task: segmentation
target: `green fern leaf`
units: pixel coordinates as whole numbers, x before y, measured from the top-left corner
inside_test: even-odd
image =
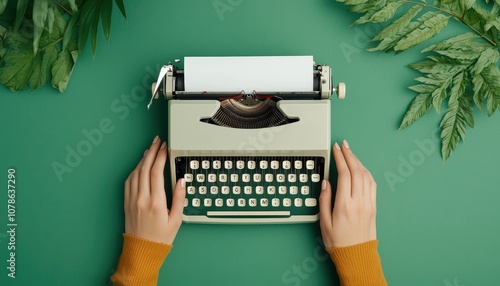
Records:
[[[57,89],[61,92],[65,91],[73,70],[79,54],[76,43],[72,41],[68,44],[68,48],[62,51],[57,55],[57,59],[54,64],[51,71],[52,75],[52,83],[53,87]]]
[[[465,139],[466,124],[472,127],[474,123],[473,121],[471,103],[469,98],[466,92],[466,88],[468,84],[468,78],[465,71],[455,77],[453,81],[453,85],[450,99],[448,105],[448,111],[441,122],[440,126],[442,129],[441,135],[442,143],[442,152],[443,160],[447,160],[457,146],[459,141]]]
[[[403,30],[411,21],[422,9],[422,6],[413,6],[402,16],[386,27],[373,38],[373,40],[382,40],[385,38],[391,37],[395,35],[399,32]]]
[[[48,14],[48,0],[34,0],[33,7],[33,22],[34,26],[33,45],[33,50],[36,54],[39,45],[39,41],[44,29]]]
[[[373,13],[368,13],[363,16],[354,22],[354,24],[361,24],[369,22],[374,23],[380,23],[385,22],[393,17],[398,8],[405,2],[400,1],[398,2],[392,2],[383,7],[382,9],[378,10],[373,10]]]
[[[422,117],[428,111],[432,105],[432,96],[428,93],[424,93],[426,94],[421,94],[417,95],[411,103],[406,112],[404,116],[401,124],[399,129],[403,129],[411,125],[416,121]],[[418,90],[420,88],[415,88],[415,86],[412,87]]]
[[[470,43],[474,40],[480,37],[472,33],[468,32],[468,33],[461,34],[441,42],[437,44],[432,45],[427,48],[426,48],[421,52],[426,52],[440,50],[445,50],[455,46],[459,46]]]
[[[414,46],[431,38],[444,29],[448,22],[448,20],[452,17],[443,15],[438,13],[432,12],[428,12],[419,19],[418,26],[405,36],[402,40],[398,42],[394,48],[395,51],[403,51],[408,49]]]
[[[395,47],[397,43],[403,39],[409,33],[415,29],[418,25],[418,24],[414,22],[410,22],[409,24],[396,34],[390,37],[384,38],[376,47],[368,49],[368,51],[384,51],[386,52],[391,50]]]
[[[437,87],[431,94],[432,98],[432,103],[434,108],[438,114],[441,114],[441,107],[443,100],[447,98],[449,94],[447,90],[451,83],[451,78],[450,80],[444,81],[442,85]]]
[[[345,4],[346,5],[356,5],[363,4],[368,2],[372,2],[374,1],[364,0],[337,0],[337,2],[340,2]]]
[[[6,53],[3,58],[4,66],[0,67],[0,82],[12,91],[18,91],[23,89],[26,85],[31,74],[31,69],[35,56],[30,46],[25,45],[25,47],[21,50],[12,50]]]
[[[78,7],[76,3],[76,0],[68,0],[68,2],[70,5],[71,9],[73,12],[77,12],[78,11]]]
[[[487,112],[488,116],[492,115],[500,105],[500,71],[495,64],[491,64],[482,71],[482,72],[478,74],[474,74],[472,81],[473,85],[474,94],[473,98],[474,102],[478,108],[482,107],[484,100],[486,100],[487,104]]]
[[[494,63],[496,63],[499,59],[500,55],[497,49],[493,48],[489,48],[482,51],[475,64],[471,71],[474,74],[478,74],[482,72],[484,68],[489,66]]]

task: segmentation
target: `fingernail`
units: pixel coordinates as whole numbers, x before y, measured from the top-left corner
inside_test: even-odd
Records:
[[[347,141],[345,140],[343,140],[343,144],[345,148],[346,147],[348,149],[350,149],[350,147]]]
[[[326,188],[327,184],[325,178],[322,182],[322,188],[321,186],[322,190],[326,190]]]
[[[149,151],[147,150],[149,149],[146,149],[143,154],[144,157],[147,153]]]
[[[160,148],[160,149],[164,149],[166,146],[166,142],[163,142]]]
[[[159,137],[160,136],[156,135],[153,141],[153,144],[157,142],[159,138]]]
[[[184,188],[185,186],[185,180],[183,177],[181,180],[181,187]]]
[[[340,150],[340,147],[337,142],[335,142],[334,147],[338,150]]]

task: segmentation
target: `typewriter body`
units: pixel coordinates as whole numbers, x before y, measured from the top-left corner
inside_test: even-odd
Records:
[[[204,90],[188,88],[188,66],[183,70],[170,63],[162,68],[157,82],[153,84],[153,99],[162,93],[168,101],[168,139],[169,159],[172,185],[180,178],[186,179],[186,195],[183,220],[187,222],[208,223],[277,223],[314,222],[319,218],[318,198],[323,178],[328,178],[330,161],[331,136],[330,97],[335,90],[342,99],[346,93],[343,82],[333,89],[330,66],[313,64],[311,56],[310,76],[312,85],[310,90],[293,91],[285,86],[279,92],[276,87],[271,90],[234,90],[234,87],[223,90]],[[213,70],[219,59],[209,59],[209,65],[202,67],[201,75]],[[234,76],[238,77],[239,70],[224,70]],[[265,62],[267,57],[258,57]],[[254,60],[250,57],[242,60]],[[231,61],[231,57],[223,59]],[[192,58],[185,58],[186,62]]]

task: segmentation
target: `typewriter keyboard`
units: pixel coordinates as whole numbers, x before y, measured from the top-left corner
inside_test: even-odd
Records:
[[[264,218],[316,215],[318,211],[318,198],[324,173],[325,161],[324,157],[312,157],[299,157],[176,157],[175,162],[177,179],[185,178],[186,184],[186,194],[184,214],[188,216],[251,218],[255,217]]]

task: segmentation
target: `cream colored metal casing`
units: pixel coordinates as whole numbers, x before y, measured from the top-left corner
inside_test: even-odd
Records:
[[[218,126],[199,121],[200,119],[211,117],[219,108],[220,102],[216,100],[169,100],[169,119],[168,142],[172,184],[175,185],[176,180],[175,173],[175,158],[182,156],[320,156],[325,158],[325,178],[329,173],[330,151],[330,100],[281,100],[276,105],[289,117],[299,118],[299,121],[281,126],[258,129],[241,129]],[[293,222],[316,221],[318,216],[312,216],[308,218],[292,217],[286,218],[266,219],[258,222],[260,223]],[[216,218],[201,217],[202,222],[256,223],[257,220]],[[184,216],[185,221],[199,221],[200,218]]]

